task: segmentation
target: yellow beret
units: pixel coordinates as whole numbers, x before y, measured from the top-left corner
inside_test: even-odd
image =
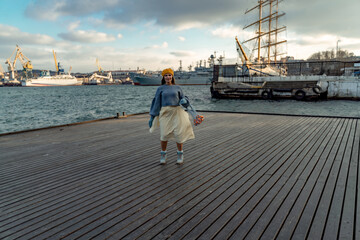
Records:
[[[164,69],[162,72],[162,76],[164,76],[166,74],[172,74],[170,75],[174,76],[174,71],[170,68],[166,68],[168,69]]]

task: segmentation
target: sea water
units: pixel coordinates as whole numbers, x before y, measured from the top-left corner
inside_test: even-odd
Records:
[[[101,85],[97,86],[74,86],[52,87],[0,87],[0,133],[12,132],[91,120],[116,116],[116,114],[124,112],[128,114],[148,112],[157,87],[153,86],[109,85]],[[360,101],[335,100],[299,101],[286,99],[280,100],[260,100],[216,99],[211,98],[210,89],[210,85],[203,85],[201,86],[181,86],[185,95],[189,97],[192,104],[197,110],[243,112],[309,115],[353,117],[360,117]]]

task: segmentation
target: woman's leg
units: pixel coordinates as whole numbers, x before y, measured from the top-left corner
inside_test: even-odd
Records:
[[[178,151],[182,151],[183,149],[183,143],[176,143]]]
[[[165,141],[161,141],[161,149],[162,151],[166,151],[167,147],[167,143],[169,142]]]

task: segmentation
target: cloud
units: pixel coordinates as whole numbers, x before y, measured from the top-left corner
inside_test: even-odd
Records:
[[[195,55],[195,53],[191,51],[173,51],[175,52],[170,52],[170,54],[176,57],[191,57]]]
[[[96,70],[95,61],[95,56],[100,57],[102,66],[106,69],[111,69],[113,61],[116,68],[129,68],[144,67],[150,69],[162,68],[172,64],[176,66],[180,57],[184,60],[183,64],[193,56],[197,58],[203,58],[211,51],[226,52],[227,56],[232,53],[236,54],[234,38],[237,35],[240,41],[247,39],[251,29],[242,30],[248,21],[244,16],[245,11],[255,5],[257,1],[251,0],[224,0],[220,2],[216,0],[174,0],[166,2],[162,0],[104,0],[100,1],[86,0],[31,0],[25,11],[25,16],[39,20],[52,20],[57,25],[60,39],[43,34],[34,34],[27,32],[23,32],[17,28],[0,24],[0,52],[5,56],[9,56],[18,43],[32,60],[35,67],[49,62],[53,67],[52,48],[56,50],[65,67],[72,64],[74,71],[87,71]],[[282,1],[280,9],[286,13],[281,23],[287,27],[289,49],[299,55],[307,50],[311,53],[324,50],[336,45],[337,40],[341,38],[340,47],[354,51],[359,49],[360,31],[356,31],[359,23],[354,19],[360,6],[359,0],[348,0],[344,3],[336,0],[320,1],[302,0],[304,1]],[[81,43],[103,43],[107,42],[114,48],[104,48],[105,43],[96,47]],[[180,43],[184,48],[180,49],[175,46],[185,39],[190,44]],[[133,36],[138,38],[130,43],[125,42]],[[64,31],[61,25],[72,21]],[[123,39],[121,46],[116,44],[118,39]],[[141,38],[149,41],[137,41]],[[31,23],[23,22],[24,26]],[[35,26],[41,26],[36,22]],[[185,51],[189,49],[194,51]]]
[[[150,48],[157,49],[161,49],[168,48],[168,43],[166,42],[164,42],[160,45],[154,45]]]
[[[210,25],[216,23],[223,23],[229,21],[240,13],[245,5],[237,0],[223,0],[220,5],[218,0],[172,0],[170,4],[164,3],[164,0],[154,0],[150,1],[146,0],[134,0],[119,4],[117,11],[109,11],[105,12],[104,19],[106,21],[110,20],[119,22],[120,23],[132,23],[146,21],[153,21],[160,26],[168,26],[175,30],[179,31],[194,28],[198,28]],[[119,9],[121,9],[121,14],[118,13]]]
[[[334,0],[330,0],[325,2],[321,1],[303,0],[300,5],[297,1],[292,1],[282,4],[282,10],[286,13],[285,18],[288,31],[293,31],[299,34],[304,34],[308,35],[313,34],[317,35],[320,34],[324,34],[348,37],[355,37],[360,38],[360,31],[355,31],[358,27],[354,18],[354,16],[358,16],[358,10],[360,6],[360,1],[356,0],[347,0],[346,3]]]
[[[27,16],[35,19],[46,20],[54,21],[55,20],[59,17],[63,15],[64,15],[60,10],[62,7],[68,5],[63,1],[53,1],[41,0],[37,0],[34,2],[30,2],[26,9],[25,10],[25,15]]]
[[[358,53],[360,44],[360,38],[350,38],[342,37],[340,38],[336,35],[325,35],[319,34],[315,35],[298,35],[295,33],[291,33],[292,37],[288,39],[288,43],[290,54],[291,55],[301,56],[301,58],[305,58],[309,57],[312,53],[330,50],[335,50],[337,46],[341,49],[349,50],[347,51],[351,52]]]
[[[301,45],[330,45],[336,42],[337,40],[337,36],[333,35],[323,35],[319,34],[315,35],[298,35],[295,33],[292,35],[297,37],[289,38],[288,41],[290,43],[295,42],[296,44]]]
[[[78,28],[80,24],[80,21],[75,21],[77,22],[70,23],[68,27],[68,30],[71,31],[72,31]]]
[[[34,34],[23,32],[17,28],[11,26],[0,24],[0,43],[3,44],[16,44],[21,45],[25,44],[46,45],[50,45],[56,43],[55,39],[47,35],[41,34]]]
[[[85,16],[104,11],[113,11],[124,1],[120,0],[103,0],[99,1],[87,0],[36,0],[31,2],[30,2],[25,11],[25,15],[32,18],[36,19],[56,21],[60,16]]]
[[[234,38],[234,36],[242,32],[244,32],[240,27],[236,27],[232,25],[226,25],[217,28],[211,31],[212,35],[215,36],[222,38]]]
[[[99,32],[97,32],[93,30],[86,31],[82,30],[75,30],[65,33],[59,33],[58,36],[65,40],[75,42],[89,43],[93,43],[110,42],[115,40],[117,39],[113,36],[105,33]]]
[[[218,22],[223,22],[233,18],[243,11],[245,4],[235,0],[223,0],[221,4],[216,0],[172,0],[171,4],[167,4],[162,0],[134,0],[130,1],[120,0],[104,0],[100,1],[86,0],[35,0],[27,6],[25,12],[27,16],[36,19],[51,20],[55,20],[62,16],[71,16],[75,17],[84,16],[89,16],[99,13],[103,13],[105,21],[112,25],[116,23],[121,24],[128,24],[142,22],[155,21],[157,25],[175,27],[178,29],[183,29],[196,28]]]
[[[182,31],[190,29],[206,27],[207,25],[207,24],[200,22],[194,22],[196,21],[192,22],[188,21],[189,22],[182,22],[178,21],[176,25],[175,23],[175,29],[173,30],[178,31]]]
[[[104,0],[100,1],[86,0],[35,0],[28,5],[25,12],[28,16],[37,19],[55,20],[62,16],[70,16],[74,17],[85,16],[91,17],[95,14],[100,14],[104,25],[110,27],[125,27],[137,23],[142,23],[151,22],[159,26],[167,27],[179,31],[213,25],[222,26],[229,24],[242,28],[245,24],[245,11],[255,5],[257,1],[233,0],[223,0],[220,5],[219,0],[172,0],[170,5],[162,0],[134,0],[130,1],[120,0]],[[282,20],[286,20],[284,24],[288,26],[288,30],[303,34],[321,33],[328,34],[335,34],[346,37],[360,37],[360,31],[356,31],[358,23],[353,17],[358,15],[358,10],[360,6],[359,0],[347,0],[346,3],[336,0],[320,1],[304,0],[300,3],[296,1],[283,1],[280,5],[280,11],[284,11],[286,14]]]

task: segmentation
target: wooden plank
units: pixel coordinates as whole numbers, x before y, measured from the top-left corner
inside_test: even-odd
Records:
[[[356,225],[359,225],[356,218],[357,216],[357,211],[359,207],[356,202],[357,194],[359,190],[357,183],[359,177],[358,172],[360,168],[359,163],[359,158],[360,130],[360,126],[358,120],[354,120],[352,132],[350,134],[349,142],[345,154],[344,159],[349,159],[350,162],[348,168],[348,176],[344,187],[345,191],[345,195],[341,217],[340,227],[338,237],[340,239],[356,239],[360,238],[360,232],[356,232]]]
[[[345,134],[345,140],[344,138],[343,148],[340,147],[338,157],[335,161],[340,161],[341,163],[340,168],[339,168],[334,191],[332,198],[331,206],[327,218],[327,220],[324,231],[324,238],[328,239],[335,236],[339,237],[339,232],[342,213],[345,195],[345,191],[347,183],[352,146],[353,140],[353,135],[354,127],[353,120],[349,120],[349,126]],[[352,189],[349,191],[356,191],[356,189]],[[351,222],[348,224],[352,224]]]
[[[359,192],[360,186],[360,168],[359,164],[360,160],[360,142],[357,144],[356,144],[355,148],[357,148],[358,154],[357,156],[355,155],[353,155],[354,159],[352,159],[358,163],[357,174],[357,184],[356,182],[357,188],[356,199],[355,206],[356,204],[355,220],[356,226],[355,224],[354,235],[354,239],[359,239],[360,237],[360,194],[360,190]],[[356,137],[359,138],[360,134],[360,120],[357,120],[357,133]],[[356,158],[356,156],[357,157],[357,161]]]
[[[210,197],[210,192],[213,196],[214,192],[222,190],[230,187],[234,185],[238,181],[234,181],[238,174],[237,171],[244,171],[242,167],[239,167],[231,163],[228,175],[224,176],[219,179],[215,181],[215,183],[206,188],[195,198],[194,198],[187,203],[182,204],[182,208],[175,205],[169,209],[165,211],[166,220],[172,222],[179,222],[175,219],[178,218],[180,213],[188,212],[194,215],[195,209],[194,202],[200,202],[202,201],[209,202],[210,198],[215,199],[219,202],[219,197],[214,198],[214,196]],[[243,151],[239,152],[232,151],[232,155],[238,159],[245,159],[247,164],[251,163],[251,165],[247,167],[251,171],[253,171],[255,165],[258,160],[252,161],[247,160],[247,156],[242,156]],[[155,234],[159,229],[164,229],[161,227],[156,227],[152,233],[147,230],[142,237],[147,238],[145,239],[152,237],[151,234]],[[249,149],[249,154],[250,154],[265,148],[266,145],[259,146],[255,145],[253,149]],[[138,237],[139,233],[138,231],[134,231],[125,237],[131,238]],[[153,229],[154,223],[149,223],[148,227]],[[269,131],[269,136],[274,136],[273,131]],[[113,237],[118,238],[123,236],[117,234]],[[259,156],[261,156],[263,152],[260,152]],[[261,134],[262,138],[266,135]],[[204,215],[200,213],[195,215]],[[161,223],[166,224],[162,220]],[[201,188],[205,188],[202,185]],[[144,228],[144,225],[141,226]],[[159,223],[158,221],[155,223]]]
[[[325,182],[321,179],[329,173],[329,170],[332,164],[332,159],[329,158],[331,152],[335,147],[335,143],[340,137],[340,133],[343,128],[344,120],[342,120],[335,130],[331,132],[331,137],[327,144],[323,145],[324,150],[319,157],[319,164],[315,167],[314,172],[314,177],[310,178],[302,194],[307,195],[305,189],[309,189],[308,192],[309,195],[308,200],[301,203],[299,200],[299,204],[303,204],[305,205],[301,216],[297,216],[300,218],[297,223],[296,227],[291,236],[295,239],[306,239],[308,234],[320,199],[322,194],[323,189]],[[286,231],[287,225],[285,224],[282,228],[283,234],[291,235],[291,230],[290,232]]]
[[[317,133],[323,129],[317,127],[318,125],[313,123],[313,125],[309,124],[309,129],[304,129],[305,135],[303,132],[300,136],[302,137],[296,139],[297,141],[295,145],[286,154],[284,158],[284,165],[280,168],[277,171],[271,178],[269,182],[270,184],[273,180],[274,184],[268,186],[267,182],[263,187],[264,191],[260,191],[246,204],[249,206],[236,211],[236,213],[223,229],[216,236],[217,239],[227,238],[231,236],[231,238],[238,239],[245,237],[246,233],[251,230],[253,222],[260,217],[260,215],[272,201],[273,197],[281,193],[281,189],[285,189],[285,193],[291,189],[286,187],[292,186],[290,182],[288,186],[286,183],[289,179],[288,174],[290,177],[295,168],[298,164],[298,160],[302,162],[302,158],[297,156],[302,153],[307,146],[308,143],[311,143],[312,139],[317,137]],[[305,139],[307,144],[304,144]]]
[[[325,184],[322,190],[322,194],[316,210],[316,213],[313,219],[313,223],[307,237],[317,239],[322,238],[327,222],[328,216],[330,209],[336,182],[340,167],[341,163],[341,158],[344,152],[345,147],[346,143],[348,128],[349,121],[346,121],[332,150],[329,156],[331,163],[325,171],[329,173],[320,177],[318,182],[322,184],[323,183]],[[333,220],[336,221],[336,219]]]
[[[46,207],[45,209],[47,209]]]
[[[268,153],[264,154],[265,160],[264,162],[270,167],[265,172],[255,175],[255,179],[247,182],[248,183],[240,187],[240,189],[236,191],[220,206],[211,213],[208,218],[210,221],[205,228],[205,233],[203,226],[206,222],[201,222],[195,229],[192,225],[193,230],[185,237],[191,238],[200,234],[202,238],[211,238],[221,230],[225,235],[229,232],[233,230],[235,226],[228,221],[239,223],[238,219],[234,217],[235,214],[240,217],[240,215],[244,216],[248,215],[245,213],[242,215],[243,212],[251,209],[251,205],[257,203],[261,198],[262,194],[266,193],[277,180],[274,178],[270,178],[274,172],[284,164],[283,160],[287,158],[288,150],[292,148],[299,140],[298,136],[299,132],[295,127],[302,124],[295,124],[291,132],[290,139],[284,138],[280,138],[279,141],[273,139],[275,144]],[[175,240],[178,237],[175,233],[173,236]],[[309,123],[305,123],[306,127],[309,127]],[[244,188],[248,185],[249,189]],[[266,191],[262,191],[262,189],[267,189]]]
[[[209,169],[214,172],[218,172],[218,168],[219,168],[223,169],[221,171],[223,172],[225,167],[224,163],[225,164],[229,165],[229,163],[223,162],[216,162],[216,158],[212,157],[212,158],[208,159],[208,163],[211,159],[213,159],[214,163],[213,165],[215,169]],[[113,228],[117,230],[121,229],[119,224],[123,219],[123,215],[119,215],[114,217],[116,218],[112,220],[113,224],[109,224],[111,228],[109,229]],[[236,141],[236,135],[234,136],[233,134],[233,138],[231,140],[233,143],[229,142],[230,140],[224,143],[229,149],[233,146],[243,146],[243,148],[241,149],[244,149],[244,145],[240,142]],[[203,188],[204,182],[208,179],[213,181],[213,174],[209,174],[206,170],[206,169],[203,168],[199,171],[201,171],[203,175],[208,176],[211,178],[209,179],[208,177],[204,178],[202,178],[201,187],[202,188]],[[229,154],[234,155],[231,152],[227,153],[223,149],[220,153],[217,149],[217,156],[221,156],[225,152],[225,156]],[[146,220],[144,219],[140,219],[135,217],[137,216],[131,215],[132,219],[134,219],[138,222],[142,222]],[[178,199],[181,197],[172,197],[169,199]],[[164,205],[165,204],[161,201],[164,199],[159,199],[161,200],[160,205]],[[85,238],[92,237],[92,235],[88,235],[83,238]],[[221,146],[217,146],[220,148],[216,148],[221,150]],[[126,228],[125,230],[126,232],[130,229]],[[104,230],[102,227],[100,233]],[[237,136],[241,136],[244,134],[240,134]],[[141,209],[146,212],[143,207]],[[182,191],[186,190],[188,189],[182,189]],[[196,188],[195,185],[192,189]],[[173,206],[175,205],[171,204],[169,205]],[[101,235],[99,235],[99,238],[101,238]],[[175,204],[177,205],[175,206],[179,205],[181,204]],[[209,164],[207,163],[206,163],[207,166]],[[166,204],[166,206],[168,205],[170,204]],[[126,225],[126,221],[124,224]],[[246,144],[245,147],[246,149]]]
[[[310,160],[308,170],[311,170],[307,178],[303,177],[300,178],[306,180],[304,187],[299,192],[299,196],[291,209],[287,209],[277,212],[272,221],[263,234],[262,237],[267,238],[277,238],[281,230],[281,236],[299,239],[305,239],[307,230],[300,231],[300,234],[306,234],[298,236],[298,232],[293,233],[295,227],[305,228],[311,221],[311,217],[313,212],[316,207],[313,207],[310,211],[306,208],[316,205],[316,200],[312,200],[311,196],[318,193],[318,191],[314,191],[314,186],[317,182],[321,173],[321,171],[326,163],[326,156],[330,151],[336,138],[343,124],[343,120],[336,120],[331,127],[318,149]],[[299,224],[302,220],[303,222]]]
[[[175,144],[169,143],[169,163],[163,167],[158,164],[160,147],[158,134],[148,134],[147,114],[74,126],[55,128],[10,135],[0,136],[0,234],[0,238],[43,239],[90,239],[119,238],[130,239],[177,239],[181,238],[256,239],[260,238],[297,239],[329,237],[348,238],[360,236],[358,223],[360,219],[359,200],[359,161],[360,127],[359,120],[341,118],[303,117],[228,113],[205,113],[205,123],[195,128],[196,140],[185,144],[185,165],[175,166],[176,154]],[[325,228],[328,223],[332,228]]]
[[[275,239],[277,234],[284,224],[296,223],[298,221],[295,217],[299,216],[299,212],[302,208],[301,204],[304,204],[304,199],[300,197],[300,193],[309,192],[303,189],[310,175],[318,162],[316,156],[320,156],[323,150],[323,147],[327,142],[332,132],[337,125],[339,120],[334,121],[330,121],[321,126],[322,129],[318,132],[316,132],[314,137],[311,141],[307,141],[307,146],[297,155],[292,156],[295,160],[292,168],[292,172],[288,171],[290,173],[281,176],[287,180],[282,188],[269,205],[256,220],[256,222],[247,234],[244,232],[240,232],[247,235],[242,238],[254,239],[258,239],[261,237],[267,239]],[[235,233],[232,237],[238,238],[240,235]],[[290,228],[290,226],[285,226],[284,229]],[[298,202],[298,207],[294,204]]]

